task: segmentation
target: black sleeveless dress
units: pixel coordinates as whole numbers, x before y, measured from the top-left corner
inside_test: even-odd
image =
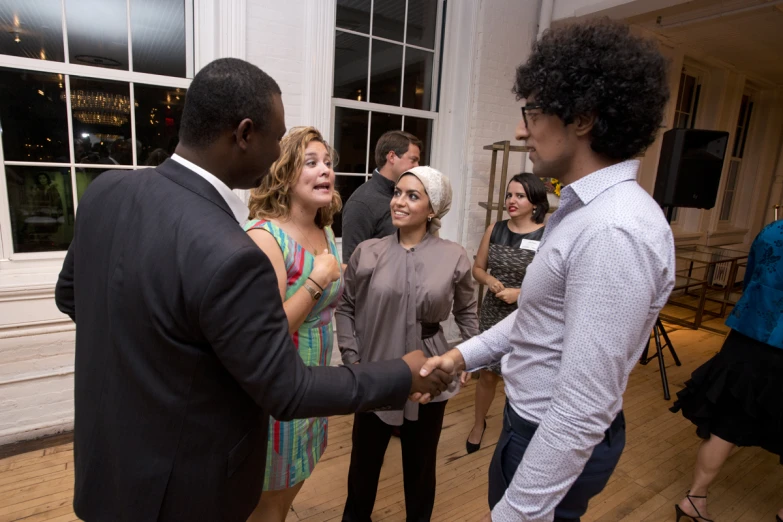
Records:
[[[495,223],[491,235],[488,255],[487,272],[498,280],[507,288],[520,288],[526,272],[527,267],[533,259],[536,250],[521,247],[534,247],[543,236],[544,227],[526,234],[517,234],[510,230],[508,226],[509,219]],[[495,296],[488,288],[482,302],[479,324],[481,332],[489,329],[517,309],[517,303],[507,304]],[[500,374],[500,363],[488,367],[490,371]],[[521,244],[526,240],[525,246]]]

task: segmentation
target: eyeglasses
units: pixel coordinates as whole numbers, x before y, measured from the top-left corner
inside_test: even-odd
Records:
[[[528,126],[528,122],[527,113],[532,110],[538,110],[543,109],[543,105],[532,103],[521,107],[522,116],[526,127]]]

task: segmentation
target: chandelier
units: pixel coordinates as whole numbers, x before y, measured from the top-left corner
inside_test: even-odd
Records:
[[[130,114],[130,97],[119,94],[111,94],[99,91],[73,90],[71,94],[71,102],[74,118],[85,124],[96,124],[114,126],[121,126],[129,121],[126,115]],[[66,96],[64,92],[60,96],[61,100],[65,100]]]

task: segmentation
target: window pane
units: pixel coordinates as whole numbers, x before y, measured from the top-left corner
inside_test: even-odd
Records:
[[[0,4],[0,48],[0,54],[39,59],[43,59],[64,62],[61,0],[3,0]]]
[[[185,0],[130,0],[133,70],[140,72],[170,76],[186,77],[186,53]]]
[[[404,35],[404,28],[406,0],[375,0],[373,8],[373,25],[372,34],[379,37],[386,38],[402,42]]]
[[[363,176],[350,176],[336,175],[335,188],[342,198],[343,206],[356,189],[364,183],[366,178]],[[342,226],[341,213],[338,213],[334,218],[332,226],[333,231],[336,237],[342,237]]]
[[[334,81],[334,97],[363,101],[367,101],[367,90],[369,38],[337,31],[336,37]]]
[[[408,0],[408,14],[406,43],[428,48],[434,50],[435,42],[437,11],[437,0]]]
[[[85,169],[81,168],[77,168],[75,174],[77,193],[77,200],[80,201],[88,185],[93,181],[101,174],[112,169],[106,168],[91,168]]]
[[[70,162],[67,122],[67,114],[63,81],[61,75],[5,69],[0,68],[0,129],[2,133],[4,156],[6,161],[25,161]]]
[[[430,165],[430,155],[432,140],[432,128],[433,120],[429,119],[406,116],[404,119],[404,130],[418,137],[423,143],[424,150],[422,151],[420,163],[422,165]]]
[[[719,221],[725,221],[729,220],[731,213],[731,208],[733,200],[733,191],[726,191],[724,194],[723,201],[721,207]]]
[[[128,70],[128,50],[127,7],[126,0],[65,0],[66,10],[66,22],[68,33],[69,58],[71,63],[123,70]]]
[[[750,124],[750,119],[752,115],[753,103],[749,103],[747,111],[747,117],[743,131],[742,142],[738,154],[740,158],[744,157],[744,153],[747,137],[749,132]]]
[[[370,101],[376,103],[400,106],[400,89],[402,78],[402,62],[403,46],[373,39],[372,46],[371,73]]]
[[[335,107],[334,147],[339,157],[339,172],[354,173],[367,173],[367,147],[368,117],[369,113],[365,111]]]
[[[375,147],[382,134],[390,130],[402,130],[402,116],[376,112],[372,112],[371,118],[370,139],[370,163],[369,172],[372,172],[377,166],[374,156]]]
[[[336,11],[336,27],[342,28],[364,33],[369,35],[370,25],[370,8],[371,0],[338,0]]]
[[[434,53],[408,47],[406,50],[405,65],[405,83],[403,91],[403,107],[425,110],[430,110],[432,93],[432,84]]]
[[[695,77],[687,75],[685,75],[680,79],[683,83],[678,105],[680,110],[684,112],[690,113],[693,97],[695,85]]]
[[[74,139],[77,163],[89,163],[131,165],[132,160],[129,85],[125,83],[71,77],[71,92]]]
[[[32,167],[5,166],[11,221],[11,228],[13,239],[13,248],[16,253],[67,250],[73,235],[73,210],[70,168]]]
[[[737,184],[737,180],[739,169],[741,162],[737,160],[731,160],[730,163],[725,189],[728,191],[732,191],[736,188]]]
[[[181,89],[157,87],[135,84],[134,89],[135,98],[136,130],[138,165],[156,166],[168,157],[172,155],[178,142],[178,136],[185,97],[185,90]]]

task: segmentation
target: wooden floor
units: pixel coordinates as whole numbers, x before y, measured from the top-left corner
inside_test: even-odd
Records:
[[[584,521],[670,521],[674,519],[674,505],[687,490],[698,444],[692,424],[669,411],[670,402],[664,401],[657,362],[633,370],[625,398],[625,411],[628,424],[627,446],[617,469],[604,492],[593,500]],[[503,399],[501,388],[491,410],[482,450],[466,456],[464,442],[473,420],[473,388],[472,384],[448,403],[438,457],[438,489],[433,521],[477,521],[486,513],[487,470],[500,430]],[[0,460],[0,521],[77,521],[71,507],[73,481],[72,444],[61,444],[54,447],[14,455]],[[775,457],[759,449],[740,449],[731,456],[711,490],[710,509],[717,521],[773,522],[775,513],[783,504],[783,468]],[[339,521],[344,501],[350,452],[351,416],[330,418],[328,450],[296,500],[287,521]],[[668,373],[673,393],[681,387],[691,371],[719,349],[723,338],[716,333],[671,328],[671,338],[683,363],[678,369],[667,356]],[[393,439],[383,468],[373,520],[378,521],[401,521],[405,520],[399,440]]]

